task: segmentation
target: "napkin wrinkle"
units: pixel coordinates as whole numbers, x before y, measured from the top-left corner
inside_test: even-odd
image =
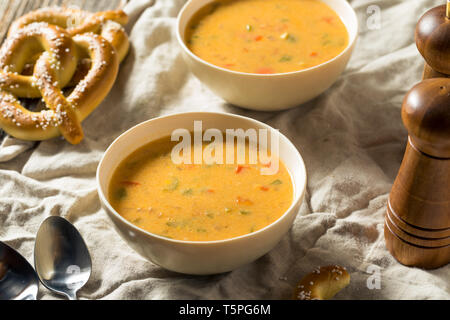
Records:
[[[15,158],[26,151],[32,148],[36,145],[36,142],[29,141],[25,141],[13,138],[9,136],[5,136],[0,146],[0,163],[9,161]]]
[[[128,2],[126,6],[125,6],[123,10],[128,16],[128,22],[126,26],[125,25],[125,30],[129,33],[134,28],[135,24],[139,18],[143,13],[146,10],[154,4],[155,0],[133,0],[135,1]]]

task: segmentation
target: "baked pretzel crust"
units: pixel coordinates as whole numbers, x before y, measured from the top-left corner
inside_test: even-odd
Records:
[[[124,59],[129,49],[129,40],[121,24],[127,24],[128,18],[123,11],[107,11],[94,14],[76,9],[44,8],[30,13],[18,19],[10,28],[7,39],[0,50],[0,127],[14,137],[26,140],[45,140],[62,135],[69,143],[78,144],[84,139],[81,123],[103,100],[111,89],[117,76],[120,62]],[[21,105],[19,98],[42,98],[47,108],[39,112],[29,111]],[[74,17],[81,23],[75,26],[68,26],[68,20]],[[62,90],[70,85],[75,88],[66,96]]]
[[[296,300],[327,300],[332,298],[350,283],[350,276],[344,267],[333,265],[318,268],[303,278],[296,287],[293,298]]]

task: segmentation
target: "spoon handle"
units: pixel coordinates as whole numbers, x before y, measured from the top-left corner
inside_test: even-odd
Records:
[[[77,298],[76,291],[68,291],[64,293],[66,297],[70,300],[77,300]]]

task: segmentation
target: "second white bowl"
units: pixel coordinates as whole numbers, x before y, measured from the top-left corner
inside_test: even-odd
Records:
[[[214,0],[189,0],[179,14],[177,24],[177,39],[182,49],[183,57],[194,75],[215,93],[231,104],[250,109],[264,111],[282,110],[297,106],[318,96],[330,87],[339,77],[347,65],[356,42],[358,31],[358,22],[355,12],[346,0],[320,0],[332,8],[339,16],[348,30],[349,36],[349,43],[345,50],[335,58],[317,66],[303,70],[294,72],[266,75],[237,72],[216,66],[201,59],[191,52],[185,44],[185,30],[189,21],[198,10]]]
[[[193,131],[193,122],[201,119],[204,130],[214,128],[223,131],[227,129],[266,129],[270,131],[274,129],[264,123],[248,118],[230,114],[201,112],[203,113],[184,113],[153,119],[140,124],[124,133],[112,143],[105,153],[99,165],[97,172],[98,193],[103,207],[113,223],[117,231],[128,244],[140,254],[156,264],[170,270],[182,273],[199,275],[220,273],[230,271],[255,260],[273,249],[290,228],[298,212],[305,193],[306,183],[306,172],[303,160],[296,148],[285,136],[279,134],[279,156],[291,174],[294,190],[293,201],[289,209],[275,222],[253,233],[229,239],[217,241],[182,241],[162,237],[139,228],[122,217],[110,204],[107,197],[110,180],[116,168],[126,157],[139,148],[150,142],[170,135],[176,129],[183,128]]]

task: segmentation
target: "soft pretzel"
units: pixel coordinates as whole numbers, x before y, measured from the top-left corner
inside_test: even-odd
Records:
[[[129,48],[129,43],[125,32],[119,23],[126,23],[128,17],[121,11],[113,11],[93,14],[78,10],[49,8],[37,10],[17,20],[10,29],[8,36],[0,51],[0,125],[6,132],[15,137],[26,140],[43,140],[52,138],[62,134],[71,144],[78,144],[83,138],[81,123],[100,103],[110,91],[117,76],[120,60],[124,58]],[[42,98],[48,109],[38,112],[29,111],[20,104],[18,98]],[[68,16],[79,14],[81,25],[66,29]],[[62,89],[70,85],[74,87],[68,96],[63,95]]]
[[[333,265],[318,268],[303,278],[296,287],[293,298],[297,300],[327,300],[333,298],[336,294],[350,283],[350,276],[344,267]]]
[[[127,24],[128,20],[128,16],[121,10],[109,11],[93,13],[72,8],[49,7],[51,8],[44,8],[33,11],[17,19],[11,26],[8,32],[8,37],[13,35],[19,30],[30,24],[37,22],[46,22],[50,24],[58,26],[67,30],[67,32],[73,36],[79,34],[91,32],[102,35],[106,39],[114,46],[119,56],[119,60],[122,61],[128,52],[129,47],[129,43],[127,35],[122,26]]]

